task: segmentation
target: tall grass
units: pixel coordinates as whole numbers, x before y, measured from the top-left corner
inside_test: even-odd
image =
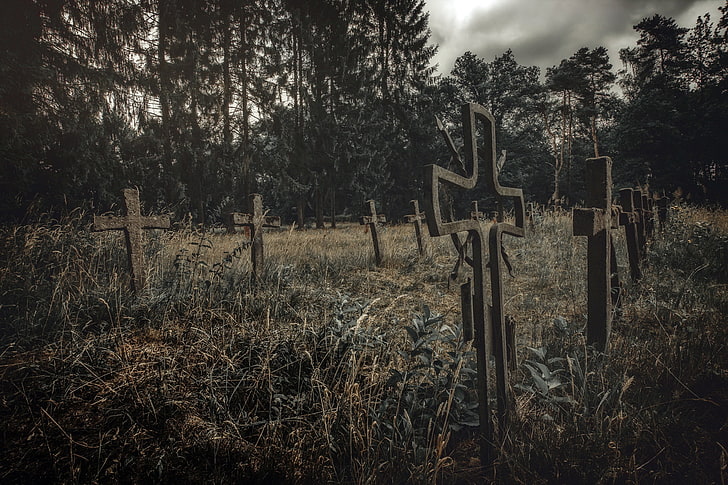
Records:
[[[505,276],[506,310],[516,323],[519,367],[511,376],[515,414],[510,428],[503,433],[495,466],[483,471],[478,462],[474,358],[470,345],[461,339],[458,285],[447,278],[457,258],[449,238],[430,239],[429,255],[419,258],[412,226],[390,226],[381,235],[384,264],[375,267],[370,235],[358,224],[333,230],[270,230],[265,232],[265,269],[253,282],[245,235],[211,234],[185,223],[168,232],[146,232],[147,289],[136,298],[131,294],[122,238],[119,233],[90,233],[87,215],[75,212],[63,220],[0,229],[4,252],[0,258],[0,384],[2,388],[0,477],[4,483],[126,481],[195,482],[480,483],[483,479],[508,482],[683,481],[686,477],[707,483],[725,480],[728,385],[725,320],[728,298],[724,269],[728,220],[726,213],[679,206],[671,223],[651,242],[642,282],[629,283],[623,239],[617,237],[620,270],[626,289],[623,311],[615,322],[608,356],[586,346],[583,331],[586,320],[586,240],[572,237],[568,215],[549,215],[529,229],[527,239],[505,238],[506,249],[514,266],[514,277]]]

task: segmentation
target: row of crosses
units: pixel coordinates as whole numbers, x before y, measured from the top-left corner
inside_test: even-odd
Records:
[[[108,215],[94,216],[92,231],[106,231],[111,230],[124,232],[131,280],[131,291],[136,294],[140,293],[146,287],[146,271],[144,263],[142,240],[142,229],[170,229],[170,219],[167,215],[153,216],[142,216],[140,206],[138,189],[124,189],[122,193],[123,215],[119,216]],[[246,227],[251,237],[251,259],[253,268],[252,277],[257,280],[263,269],[263,250],[262,227],[280,227],[280,218],[264,215],[262,207],[262,196],[258,194],[250,194],[250,201],[251,212],[246,214],[238,213],[228,214],[226,218],[228,230],[234,232],[234,228],[239,226]]]

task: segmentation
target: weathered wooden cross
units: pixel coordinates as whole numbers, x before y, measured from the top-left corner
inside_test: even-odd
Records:
[[[381,265],[382,259],[379,243],[378,224],[386,223],[386,218],[384,214],[376,214],[375,200],[367,200],[364,207],[365,213],[360,219],[360,225],[368,225],[371,233],[374,248],[376,265]]]
[[[426,242],[423,238],[422,231],[422,221],[426,221],[426,217],[424,212],[420,212],[418,200],[410,200],[413,208],[413,214],[404,216],[407,223],[414,223],[415,231],[419,254],[420,256],[424,256],[426,252]]]
[[[142,240],[142,229],[167,229],[171,226],[169,216],[141,216],[139,193],[137,189],[126,189],[122,190],[123,198],[124,216],[94,216],[92,231],[120,230],[124,231],[131,277],[131,288],[134,293],[140,293],[146,286],[146,273],[144,263]]]
[[[625,226],[625,234],[630,271],[632,281],[636,282],[640,280],[642,276],[640,265],[641,261],[641,257],[639,243],[637,222],[641,215],[635,210],[634,195],[634,190],[630,187],[619,190],[620,202],[622,209],[620,216],[620,225]]]
[[[600,350],[605,350],[611,330],[612,316],[611,283],[611,239],[610,230],[612,226],[611,189],[612,185],[611,172],[612,160],[608,157],[586,159],[586,170],[587,194],[585,201],[586,208],[573,208],[573,236],[588,236],[587,258],[588,268],[588,298],[587,343],[592,344]]]
[[[461,286],[461,299],[463,306],[463,319],[473,321],[478,369],[478,394],[481,438],[480,443],[481,465],[486,466],[492,463],[494,440],[488,389],[490,364],[488,353],[489,329],[492,330],[492,347],[495,358],[497,412],[500,433],[505,432],[509,415],[508,369],[506,343],[506,321],[503,310],[502,276],[501,272],[502,250],[502,235],[507,234],[519,237],[524,237],[525,212],[522,191],[516,188],[502,187],[498,182],[496,165],[495,122],[493,116],[480,105],[472,103],[462,106],[463,131],[468,174],[463,176],[436,165],[425,166],[425,209],[431,236],[451,235],[458,251],[465,246],[459,239],[458,232],[467,232],[472,245],[472,259],[467,262],[473,266],[473,281]],[[444,222],[440,205],[441,183],[469,190],[475,189],[478,181],[478,151],[476,131],[476,121],[484,125],[483,147],[487,188],[502,202],[506,197],[513,200],[517,224],[495,223],[490,228],[487,243],[480,222],[471,218],[457,221]],[[438,127],[455,159],[464,167],[450,136],[438,120]],[[484,279],[489,265],[490,273],[492,306],[487,303],[486,287]]]
[[[281,227],[281,222],[280,217],[274,216],[269,216],[263,213],[263,203],[261,194],[250,194],[249,199],[250,213],[231,213],[227,214],[226,220],[229,232],[235,232],[235,227],[242,227],[249,228],[251,240],[251,253],[252,271],[253,279],[257,280],[263,271],[264,263],[263,234],[262,227]]]

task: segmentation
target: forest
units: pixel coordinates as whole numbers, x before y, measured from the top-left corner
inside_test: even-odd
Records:
[[[99,2],[56,0],[5,0],[0,8],[0,163],[0,218],[19,222],[33,213],[62,214],[80,206],[100,213],[117,205],[121,188],[139,186],[143,207],[214,225],[226,211],[245,209],[248,193],[263,193],[266,207],[289,223],[324,225],[334,215],[358,215],[364,200],[375,198],[394,219],[408,211],[408,201],[421,195],[423,164],[448,164],[449,153],[437,131],[436,115],[457,133],[459,105],[477,101],[491,111],[497,123],[497,146],[507,154],[501,177],[504,184],[522,188],[529,201],[577,204],[582,200],[583,160],[608,154],[614,161],[614,184],[648,186],[652,191],[697,203],[728,204],[728,95],[728,3],[720,8],[721,18],[698,17],[693,27],[678,26],[674,19],[655,14],[633,26],[640,36],[635,46],[620,50],[615,67],[605,47],[587,46],[542,73],[538,67],[521,65],[510,50],[490,60],[463,52],[448,75],[438,75],[431,61],[438,47],[431,43],[425,1],[257,0],[239,2],[188,0],[114,0]]]

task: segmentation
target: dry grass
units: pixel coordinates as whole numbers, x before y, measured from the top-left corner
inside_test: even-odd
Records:
[[[652,242],[643,280],[638,287],[627,281],[627,264],[620,267],[627,291],[622,314],[615,323],[609,357],[585,347],[585,239],[571,237],[569,216],[547,216],[523,239],[505,238],[515,275],[506,279],[506,311],[516,322],[520,368],[512,375],[516,415],[501,444],[497,464],[482,475],[474,438],[473,355],[460,336],[459,288],[447,279],[456,258],[449,238],[431,239],[428,257],[418,257],[413,226],[391,226],[381,234],[384,264],[376,268],[369,234],[356,224],[332,230],[272,230],[265,233],[266,263],[260,282],[251,282],[248,252],[242,235],[204,234],[188,226],[147,235],[148,290],[135,299],[130,293],[121,236],[89,233],[85,215],[0,230],[5,253],[0,257],[0,384],[2,388],[0,478],[4,483],[129,481],[184,482],[481,483],[483,479],[507,482],[718,482],[726,480],[728,381],[726,315],[728,311],[728,214],[680,206],[672,223]],[[531,370],[541,363],[552,373],[548,392],[540,392]],[[626,263],[623,239],[617,238],[619,261]]]

